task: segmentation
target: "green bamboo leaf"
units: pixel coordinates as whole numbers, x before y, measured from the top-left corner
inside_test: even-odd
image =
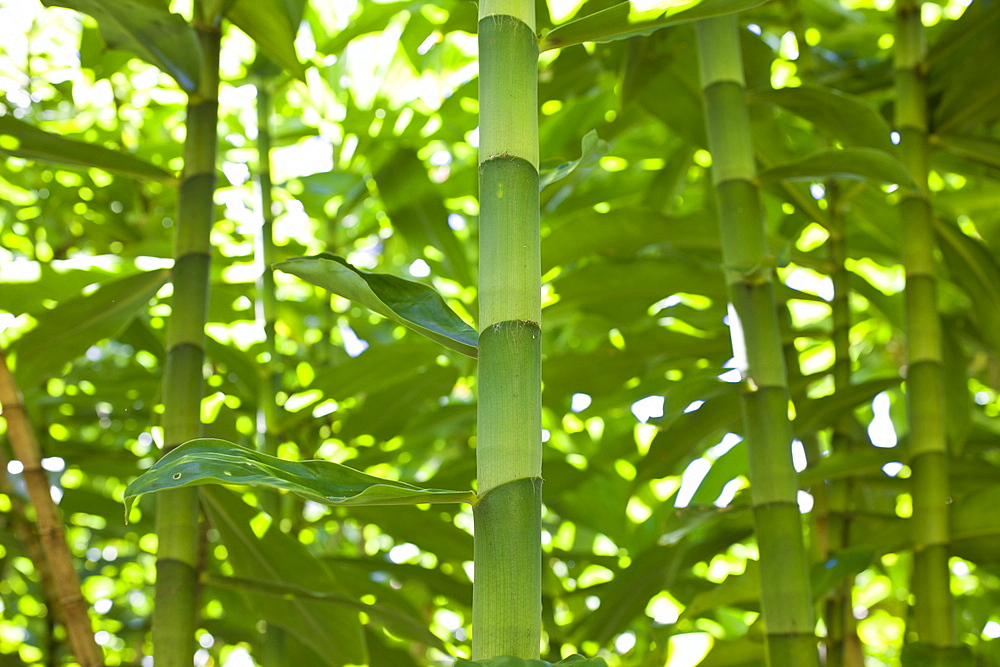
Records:
[[[427,337],[449,348],[471,357],[477,357],[478,333],[448,307],[443,298],[429,286],[387,274],[371,273],[353,267],[342,258],[327,252],[311,257],[298,257],[276,264],[275,268],[294,275],[362,305],[377,313]]]
[[[952,553],[956,555],[984,565],[1000,563],[1000,514],[996,511],[1000,500],[1000,487],[993,486],[957,498],[952,507],[951,524]]]
[[[99,30],[109,48],[129,51],[172,76],[184,91],[193,92],[198,89],[202,59],[202,50],[195,31],[181,15],[169,12],[164,6],[137,0],[42,0],[46,6],[68,8],[90,15],[97,21]]]
[[[1000,140],[984,137],[944,133],[931,136],[931,142],[938,147],[955,155],[1000,170]]]
[[[540,42],[540,51],[569,46],[586,42],[597,42],[617,40],[651,33],[659,29],[682,23],[743,11],[763,4],[763,0],[672,0],[648,0],[640,1],[630,0],[555,27],[543,36]]]
[[[760,171],[759,178],[761,182],[771,182],[781,180],[822,180],[830,178],[838,178],[899,184],[904,187],[913,187],[913,182],[902,163],[895,157],[883,151],[869,148],[845,148],[843,149],[825,149],[815,152],[796,162],[779,165]]]
[[[1000,349],[1000,265],[991,250],[981,241],[963,233],[959,227],[953,223],[935,219],[935,227],[940,247],[952,279],[968,294],[973,303],[972,316],[978,325],[983,337],[993,345],[995,349]]]
[[[592,164],[607,153],[609,146],[607,142],[599,138],[596,130],[592,130],[583,137],[581,144],[581,157],[575,160],[559,164],[550,168],[543,166],[540,171],[539,184],[540,190],[553,183],[565,178],[578,168],[582,164]]]
[[[174,175],[133,155],[106,148],[99,145],[67,139],[59,135],[45,131],[7,115],[0,117],[0,153],[41,162],[87,168],[98,168],[109,172],[143,180],[151,180],[172,183],[177,180]]]
[[[395,635],[417,641],[445,651],[444,643],[427,628],[424,623],[397,609],[383,604],[368,604],[350,596],[340,593],[316,590],[314,585],[304,586],[285,581],[261,579],[256,577],[236,577],[208,575],[205,579],[206,584],[242,591],[249,591],[272,597],[286,600],[293,598],[316,601],[364,612],[374,619],[381,623]]]
[[[299,60],[294,43],[305,5],[305,0],[236,0],[226,11],[226,17],[253,39],[258,46],[268,57],[294,77],[304,81],[305,69]]]
[[[901,667],[974,667],[978,664],[973,655],[970,646],[939,646],[924,642],[911,642],[904,645],[901,658]]]
[[[503,656],[480,660],[470,660],[459,658],[455,663],[455,667],[556,667],[560,666],[571,667],[607,667],[605,660],[599,657],[589,658],[579,655],[573,655],[556,663],[552,663],[538,659],[526,659],[510,656]]]
[[[876,554],[875,550],[869,547],[852,547],[834,553],[822,562],[813,565],[811,571],[812,592],[814,599],[818,600],[850,577],[858,574],[868,568]]]
[[[752,91],[749,96],[750,103],[778,105],[822,128],[837,140],[848,146],[877,149],[890,153],[894,150],[890,137],[891,129],[882,114],[864,99],[826,87],[803,85],[802,86]]]
[[[329,505],[408,505],[426,503],[475,502],[475,492],[431,489],[423,489],[407,483],[379,478],[336,463],[320,460],[286,461],[218,439],[195,439],[170,451],[128,486],[125,492],[126,515],[138,496],[167,489],[208,484],[241,484],[286,490],[313,501]]]
[[[47,374],[56,372],[65,364],[77,358],[91,346],[105,338],[113,336],[126,327],[136,314],[156,293],[169,277],[168,269],[134,275],[106,283],[90,293],[61,303],[53,309],[36,314],[37,326],[15,342],[10,349],[17,354],[16,376],[20,385],[27,388],[35,385]]]
[[[323,563],[295,538],[273,527],[258,535],[251,526],[251,521],[259,513],[230,491],[215,487],[202,489],[200,496],[202,507],[227,551],[227,561],[236,577],[267,582],[274,588],[291,587],[306,589],[328,595],[343,595],[346,591]],[[279,600],[273,595],[243,588],[243,592],[255,617],[282,628],[311,649],[326,667],[367,664],[362,629],[357,611],[325,601],[284,594]]]
[[[837,418],[864,402],[868,401],[881,392],[898,386],[901,380],[898,376],[872,380],[841,389],[830,395],[808,401],[799,408],[794,425],[794,430],[797,437],[825,428],[833,424]]]

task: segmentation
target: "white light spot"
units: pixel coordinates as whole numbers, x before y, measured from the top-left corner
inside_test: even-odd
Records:
[[[340,324],[339,328],[345,351],[351,357],[357,357],[370,347],[367,342],[359,338],[351,328],[345,324]]]
[[[702,400],[695,400],[685,407],[683,411],[684,413],[688,413],[693,412],[699,409],[706,402]]]
[[[824,198],[825,194],[825,189],[822,185],[818,184],[814,184],[809,187],[811,196],[816,200],[820,200]]]
[[[896,446],[898,439],[890,415],[891,402],[887,393],[881,391],[872,402],[874,416],[867,429],[870,438],[874,446],[882,448],[892,448]]]
[[[95,611],[99,614],[104,614],[108,613],[111,609],[113,605],[112,600],[107,598],[96,600],[93,606]]]
[[[7,469],[8,473],[14,475],[21,474],[23,471],[23,465],[20,461],[16,460],[12,460],[8,462]]]
[[[633,403],[631,407],[631,411],[638,420],[644,423],[650,419],[662,417],[664,413],[664,396],[648,396]]]
[[[617,637],[614,642],[616,652],[621,655],[628,653],[636,644],[636,637],[634,633],[630,632],[625,632]]]
[[[111,636],[109,632],[104,630],[100,630],[94,634],[94,639],[97,644],[101,646],[106,646],[111,640]]]
[[[547,429],[543,429],[542,432],[542,437],[541,439],[543,443],[548,442],[551,436],[551,432]]]
[[[215,643],[214,636],[207,632],[203,632],[198,638],[198,642],[200,646],[207,649],[212,647]]]
[[[889,462],[882,467],[883,472],[888,476],[892,477],[896,477],[902,470],[905,466],[900,462]]]
[[[222,667],[255,667],[254,661],[248,652],[243,647],[235,647],[229,654]]]
[[[432,155],[429,161],[433,166],[444,166],[450,164],[452,161],[452,154],[446,150],[439,150]]]
[[[416,259],[410,266],[408,270],[412,276],[421,278],[428,277],[431,272],[429,265],[422,259]]]
[[[403,563],[420,555],[420,551],[418,547],[410,543],[404,543],[391,548],[388,554],[389,560],[398,564]]]
[[[729,383],[738,383],[742,381],[743,377],[743,373],[737,368],[733,368],[733,369],[723,373],[718,376],[720,380]]]
[[[669,660],[664,667],[695,667],[707,656],[713,645],[714,641],[708,633],[685,633],[671,636],[669,640]]]
[[[585,598],[585,605],[589,610],[594,611],[600,607],[601,601],[599,597],[591,595]]]
[[[804,514],[810,512],[814,505],[814,497],[809,493],[799,489],[797,499],[800,512]]]
[[[725,484],[719,496],[713,503],[716,507],[723,508],[728,506],[745,483],[744,479],[740,478],[734,478]]]
[[[807,466],[807,459],[803,444],[800,440],[796,439],[792,441],[792,453],[793,465],[797,473],[798,472],[802,472]]]
[[[890,133],[890,137],[891,141],[894,145],[898,145],[900,142],[900,136],[899,132],[893,131]]]
[[[43,469],[52,472],[60,472],[66,469],[65,461],[60,457],[48,457],[42,459],[41,464]]]
[[[453,230],[460,230],[465,228],[466,224],[465,218],[463,216],[453,213],[448,216],[448,223],[449,227]]]
[[[584,410],[591,405],[592,401],[591,397],[585,393],[573,393],[571,401],[571,412],[578,413]],[[662,407],[661,409],[661,415],[662,413]]]
[[[703,458],[698,458],[691,462],[685,470],[682,476],[681,486],[676,496],[674,506],[678,508],[688,507],[694,495],[711,468],[711,463],[707,460]]]
[[[1000,638],[1000,623],[992,620],[987,622],[983,629],[982,634],[984,638],[993,639]]]
[[[762,34],[762,30],[760,26],[756,24],[748,24],[747,29],[754,34],[758,36]]]

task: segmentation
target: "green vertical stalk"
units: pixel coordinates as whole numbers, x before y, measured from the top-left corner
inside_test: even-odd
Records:
[[[896,68],[896,123],[899,134],[902,159],[917,187],[916,191],[904,192],[899,204],[903,237],[903,259],[906,276],[907,392],[909,409],[913,512],[914,564],[912,587],[914,597],[913,622],[920,641],[943,647],[955,643],[948,557],[949,528],[948,511],[948,456],[943,408],[941,333],[936,304],[937,281],[934,256],[935,248],[931,203],[928,188],[927,106],[925,72],[926,47],[919,0],[901,0],[897,3]]]
[[[483,0],[479,12],[480,108],[480,159],[479,393],[477,455],[479,501],[475,508],[475,581],[473,611],[473,659],[510,655],[531,659],[539,657],[541,621],[541,438],[540,267],[537,100],[537,48],[534,3],[530,0]]]
[[[199,91],[190,95],[187,108],[183,179],[180,185],[177,221],[175,230],[172,309],[166,331],[167,356],[163,380],[163,423],[165,452],[201,434],[200,408],[203,395],[204,326],[206,321],[210,278],[210,233],[213,223],[217,132],[220,34],[217,21],[205,21],[197,14],[201,5],[196,1],[194,22],[202,48],[203,64]],[[190,667],[195,649],[195,632],[198,626],[197,599],[197,561],[199,542],[198,499],[195,487],[157,494],[156,525],[158,546],[156,597],[153,618],[154,659],[157,667]]]
[[[732,307],[730,316],[734,350],[746,350],[742,404],[757,539],[760,556],[762,609],[767,633],[767,663],[773,667],[815,667],[818,663],[813,609],[801,519],[797,502],[798,483],[791,456],[792,431],[788,418],[788,389],[772,280],[773,259],[768,256],[749,129],[741,51],[736,16],[730,15],[696,23],[709,146],[713,159],[713,178],[718,206],[724,266]]]

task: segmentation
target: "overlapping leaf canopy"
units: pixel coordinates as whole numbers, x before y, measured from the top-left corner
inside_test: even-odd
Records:
[[[650,4],[636,22],[628,4],[589,0],[574,11],[540,5],[541,102],[542,222],[546,550],[545,627],[550,664],[575,652],[605,655],[613,665],[667,664],[668,654],[711,649],[703,665],[742,665],[760,658],[754,551],[730,339],[692,32],[685,21],[741,8],[752,127],[770,244],[789,321],[785,335],[804,492],[843,480],[850,525],[843,550],[814,559],[813,588],[822,597],[852,576],[866,655],[887,665],[899,659],[911,549],[903,352],[899,197],[911,187],[892,136],[892,16],[876,2]],[[230,5],[224,43],[220,180],[203,416],[207,436],[252,444],[260,399],[264,333],[254,313],[255,127],[250,71],[258,48],[282,70],[272,78],[277,246],[285,267],[304,277],[300,257],[327,252],[351,295],[278,273],[281,460],[323,459],[426,489],[472,489],[475,475],[475,265],[477,260],[475,6],[468,2],[360,3],[349,16],[323,3],[239,1]],[[155,539],[145,501],[125,527],[120,508],[127,484],[158,458],[164,318],[180,307],[165,284],[183,135],[182,90],[194,90],[200,65],[184,19],[157,2],[48,2],[93,13],[96,22],[60,9],[36,9],[26,22],[0,7],[0,23],[25,27],[0,58],[6,95],[0,131],[0,344],[11,350],[85,579],[107,649],[125,663],[143,651]],[[212,659],[264,642],[257,620],[287,629],[287,664],[424,664],[467,649],[471,604],[471,517],[465,505],[331,508],[289,495],[282,517],[259,513],[254,491],[207,491],[204,626]],[[952,492],[958,634],[985,665],[999,660],[996,497],[1000,351],[1000,133],[1000,70],[1000,9],[994,1],[924,6],[930,50],[931,192],[938,235]],[[48,650],[45,601],[26,546],[5,537],[0,655],[31,664]],[[399,311],[370,281],[387,273],[419,293],[454,326],[440,332]],[[317,635],[331,604],[366,612],[366,643],[327,653]],[[833,387],[832,298],[848,299],[852,387]],[[28,518],[15,477],[0,507],[8,526]],[[832,295],[830,276],[847,270],[850,295]],[[812,534],[838,516],[816,504]],[[444,347],[417,334],[432,329]]]

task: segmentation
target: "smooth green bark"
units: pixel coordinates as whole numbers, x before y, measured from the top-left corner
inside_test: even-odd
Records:
[[[926,48],[924,32],[920,17],[920,1],[902,0],[897,5],[896,66],[896,122],[902,159],[917,187],[915,191],[903,193],[899,206],[906,278],[907,392],[909,406],[910,446],[912,474],[914,565],[912,587],[914,597],[913,624],[920,641],[941,647],[954,645],[955,639],[949,566],[948,457],[945,425],[940,322],[937,311],[937,286],[933,216],[927,184],[929,164],[927,139]]]
[[[478,428],[477,459],[479,500],[475,508],[475,578],[473,608],[473,660],[509,655],[527,659],[539,658],[541,626],[541,553],[540,530],[541,490],[540,262],[537,101],[537,43],[534,28],[534,4],[529,0],[487,0],[480,4],[479,38],[480,80],[480,220]]]
[[[762,607],[767,635],[767,663],[773,667],[810,667],[818,664],[814,614],[801,521],[797,501],[798,483],[791,456],[792,429],[788,419],[788,394],[785,365],[772,280],[774,259],[768,255],[758,190],[753,182],[756,170],[750,138],[737,20],[731,15],[696,23],[705,110],[722,241],[723,261],[731,302],[731,330],[737,359],[743,358],[744,389],[742,403],[757,540],[760,554]]]
[[[174,253],[172,311],[166,330],[167,357],[163,379],[163,427],[165,452],[201,434],[201,401],[204,391],[202,371],[204,355],[204,329],[209,295],[210,233],[214,219],[215,168],[218,108],[217,96],[220,35],[217,22],[206,22],[196,15],[195,20],[204,58],[201,86],[197,94],[190,96],[187,110],[184,175],[180,186]],[[195,632],[198,626],[197,558],[199,545],[198,498],[196,488],[186,488],[157,494],[156,529],[158,540],[156,596],[152,622],[155,664],[159,667],[190,667],[196,647]]]

